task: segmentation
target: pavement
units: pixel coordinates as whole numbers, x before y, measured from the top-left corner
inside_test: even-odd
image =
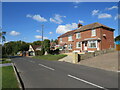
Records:
[[[27,88],[96,88],[102,90],[116,90],[110,88],[118,88],[118,73],[94,68],[81,65],[68,63],[66,62],[53,61],[43,60],[36,59],[25,57],[15,57],[17,58],[13,58],[12,60],[14,63],[24,84],[24,87]]]
[[[0,67],[7,66],[12,66],[12,64],[10,63],[6,63],[4,64],[0,64]]]

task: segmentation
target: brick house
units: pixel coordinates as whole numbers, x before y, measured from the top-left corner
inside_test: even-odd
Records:
[[[109,27],[104,25],[97,22],[95,23],[93,23],[88,25],[82,26],[82,24],[78,24],[78,29],[77,29],[70,31],[67,32],[58,37],[58,41],[60,49],[61,50],[63,50],[69,52],[83,52],[87,51],[89,52],[93,52],[97,50],[102,50],[112,48],[114,47],[114,29],[113,29]]]

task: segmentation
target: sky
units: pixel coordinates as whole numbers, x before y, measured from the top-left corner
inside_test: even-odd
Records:
[[[3,2],[2,5],[2,30],[7,32],[6,37],[6,41],[16,41],[21,40],[27,42],[31,42],[39,40],[41,40],[41,35],[42,35],[41,31],[42,29],[42,25],[44,25],[43,29],[44,31],[44,39],[57,39],[57,37],[64,33],[68,31],[73,30],[77,28],[77,24],[80,23],[84,25],[90,24],[96,22],[98,22],[105,25],[115,29],[114,36],[115,38],[118,34],[118,19],[120,16],[118,13],[118,3],[116,2]]]

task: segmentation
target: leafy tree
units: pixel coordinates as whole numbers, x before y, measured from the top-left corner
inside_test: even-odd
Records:
[[[29,44],[25,42],[21,41],[10,41],[12,42],[5,43],[4,45],[6,53],[6,54],[10,55],[14,55],[18,53],[16,52],[23,51],[28,51],[29,47]]]
[[[34,45],[41,45],[42,41],[35,41],[31,44]]]
[[[116,41],[120,41],[120,35],[116,37],[115,40]]]
[[[43,45],[45,52],[46,50],[48,54],[50,51],[50,40],[46,39],[45,38]]]
[[[53,41],[57,44],[58,44],[58,40],[56,39]]]

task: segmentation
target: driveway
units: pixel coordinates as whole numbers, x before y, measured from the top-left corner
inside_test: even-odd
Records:
[[[12,60],[15,64],[18,70],[25,87],[26,88],[98,88],[102,90],[102,89],[106,90],[112,88],[117,88],[118,86],[118,73],[109,71],[106,71],[94,68],[88,67],[86,66],[73,64],[65,62],[53,61],[41,60],[25,57],[20,57],[18,58],[13,58]]]
[[[118,61],[118,56],[120,55],[120,51],[119,54],[116,50],[116,52],[113,52],[101,55],[91,58],[84,60],[82,60],[78,63],[81,65],[83,65],[96,68],[102,69],[110,71],[114,71],[117,72],[118,70],[118,64],[119,66]]]

